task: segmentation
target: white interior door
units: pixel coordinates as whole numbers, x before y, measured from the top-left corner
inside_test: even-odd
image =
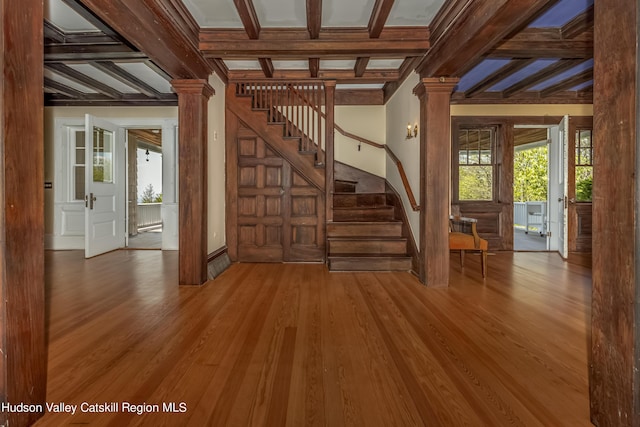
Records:
[[[85,119],[85,191],[85,257],[89,258],[125,246],[124,224],[125,220],[124,194],[125,188],[125,176],[124,172],[125,160],[124,131],[113,124],[86,114]]]
[[[568,203],[567,199],[568,189],[568,176],[569,116],[564,116],[559,125],[550,129],[551,144],[549,150],[549,185],[548,192],[549,196],[548,211],[549,225],[548,229],[552,232],[549,241],[549,249],[558,251],[563,258],[567,258],[568,254],[568,229],[567,225],[568,215]]]

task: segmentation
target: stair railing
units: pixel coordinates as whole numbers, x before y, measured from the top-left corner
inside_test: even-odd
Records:
[[[236,95],[252,95],[252,108],[266,110],[269,123],[283,123],[286,137],[299,138],[299,151],[306,153],[315,153],[317,164],[324,164],[323,116],[320,109],[309,106],[322,105],[324,98],[324,86],[322,82],[316,81],[307,81],[283,82],[271,81],[264,81],[241,82],[236,85]]]
[[[340,127],[337,123],[334,123],[334,129],[344,136],[354,140],[371,146],[380,149],[384,149],[386,153],[396,165],[409,201],[413,211],[419,211],[420,207],[417,203],[404,169],[402,163],[388,145],[374,142],[346,131]],[[289,89],[304,103],[317,112],[323,118],[327,117],[317,106],[318,104],[312,104],[305,98],[303,93],[301,93],[294,88]]]

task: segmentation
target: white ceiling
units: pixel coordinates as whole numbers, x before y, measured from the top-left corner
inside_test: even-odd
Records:
[[[369,20],[376,0],[322,0],[322,27],[367,27]],[[299,27],[306,28],[306,2],[299,0],[253,0],[254,5],[261,27]],[[244,28],[232,0],[182,0],[201,27],[220,28]],[[421,26],[428,25],[442,5],[445,0],[395,0],[386,24],[393,26]]]
[[[66,33],[71,32],[99,31],[98,29],[84,19],[60,0],[44,0],[44,18],[55,25]]]

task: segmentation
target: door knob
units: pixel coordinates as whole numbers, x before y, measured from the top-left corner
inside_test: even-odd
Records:
[[[92,193],[90,193],[89,200],[89,207],[90,209],[94,209],[94,204],[97,200],[96,196]]]

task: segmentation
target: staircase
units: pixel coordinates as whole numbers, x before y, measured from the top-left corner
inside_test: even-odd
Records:
[[[385,192],[384,178],[376,177],[380,185],[370,186],[370,178],[358,174],[371,175],[359,170],[349,174],[359,181],[346,180],[336,172],[334,183],[333,206],[333,221],[326,224],[327,261],[330,271],[411,271],[412,261],[403,221],[398,218],[395,198]],[[325,153],[317,142],[321,137],[323,122],[318,111],[308,108],[308,99],[319,101],[320,95],[314,93],[313,88],[303,84],[296,89],[290,84],[277,84],[245,83],[227,86],[226,99],[227,110],[231,112],[267,143],[276,154],[286,160],[307,182],[321,191],[325,191]],[[355,187],[363,188],[363,192],[357,192]]]
[[[327,224],[328,263],[329,271],[411,271],[411,258],[408,252],[408,240],[403,235],[403,222],[395,218],[395,207],[387,203],[387,195],[383,193],[356,193],[356,182],[350,181],[336,180],[334,184],[333,222]]]

